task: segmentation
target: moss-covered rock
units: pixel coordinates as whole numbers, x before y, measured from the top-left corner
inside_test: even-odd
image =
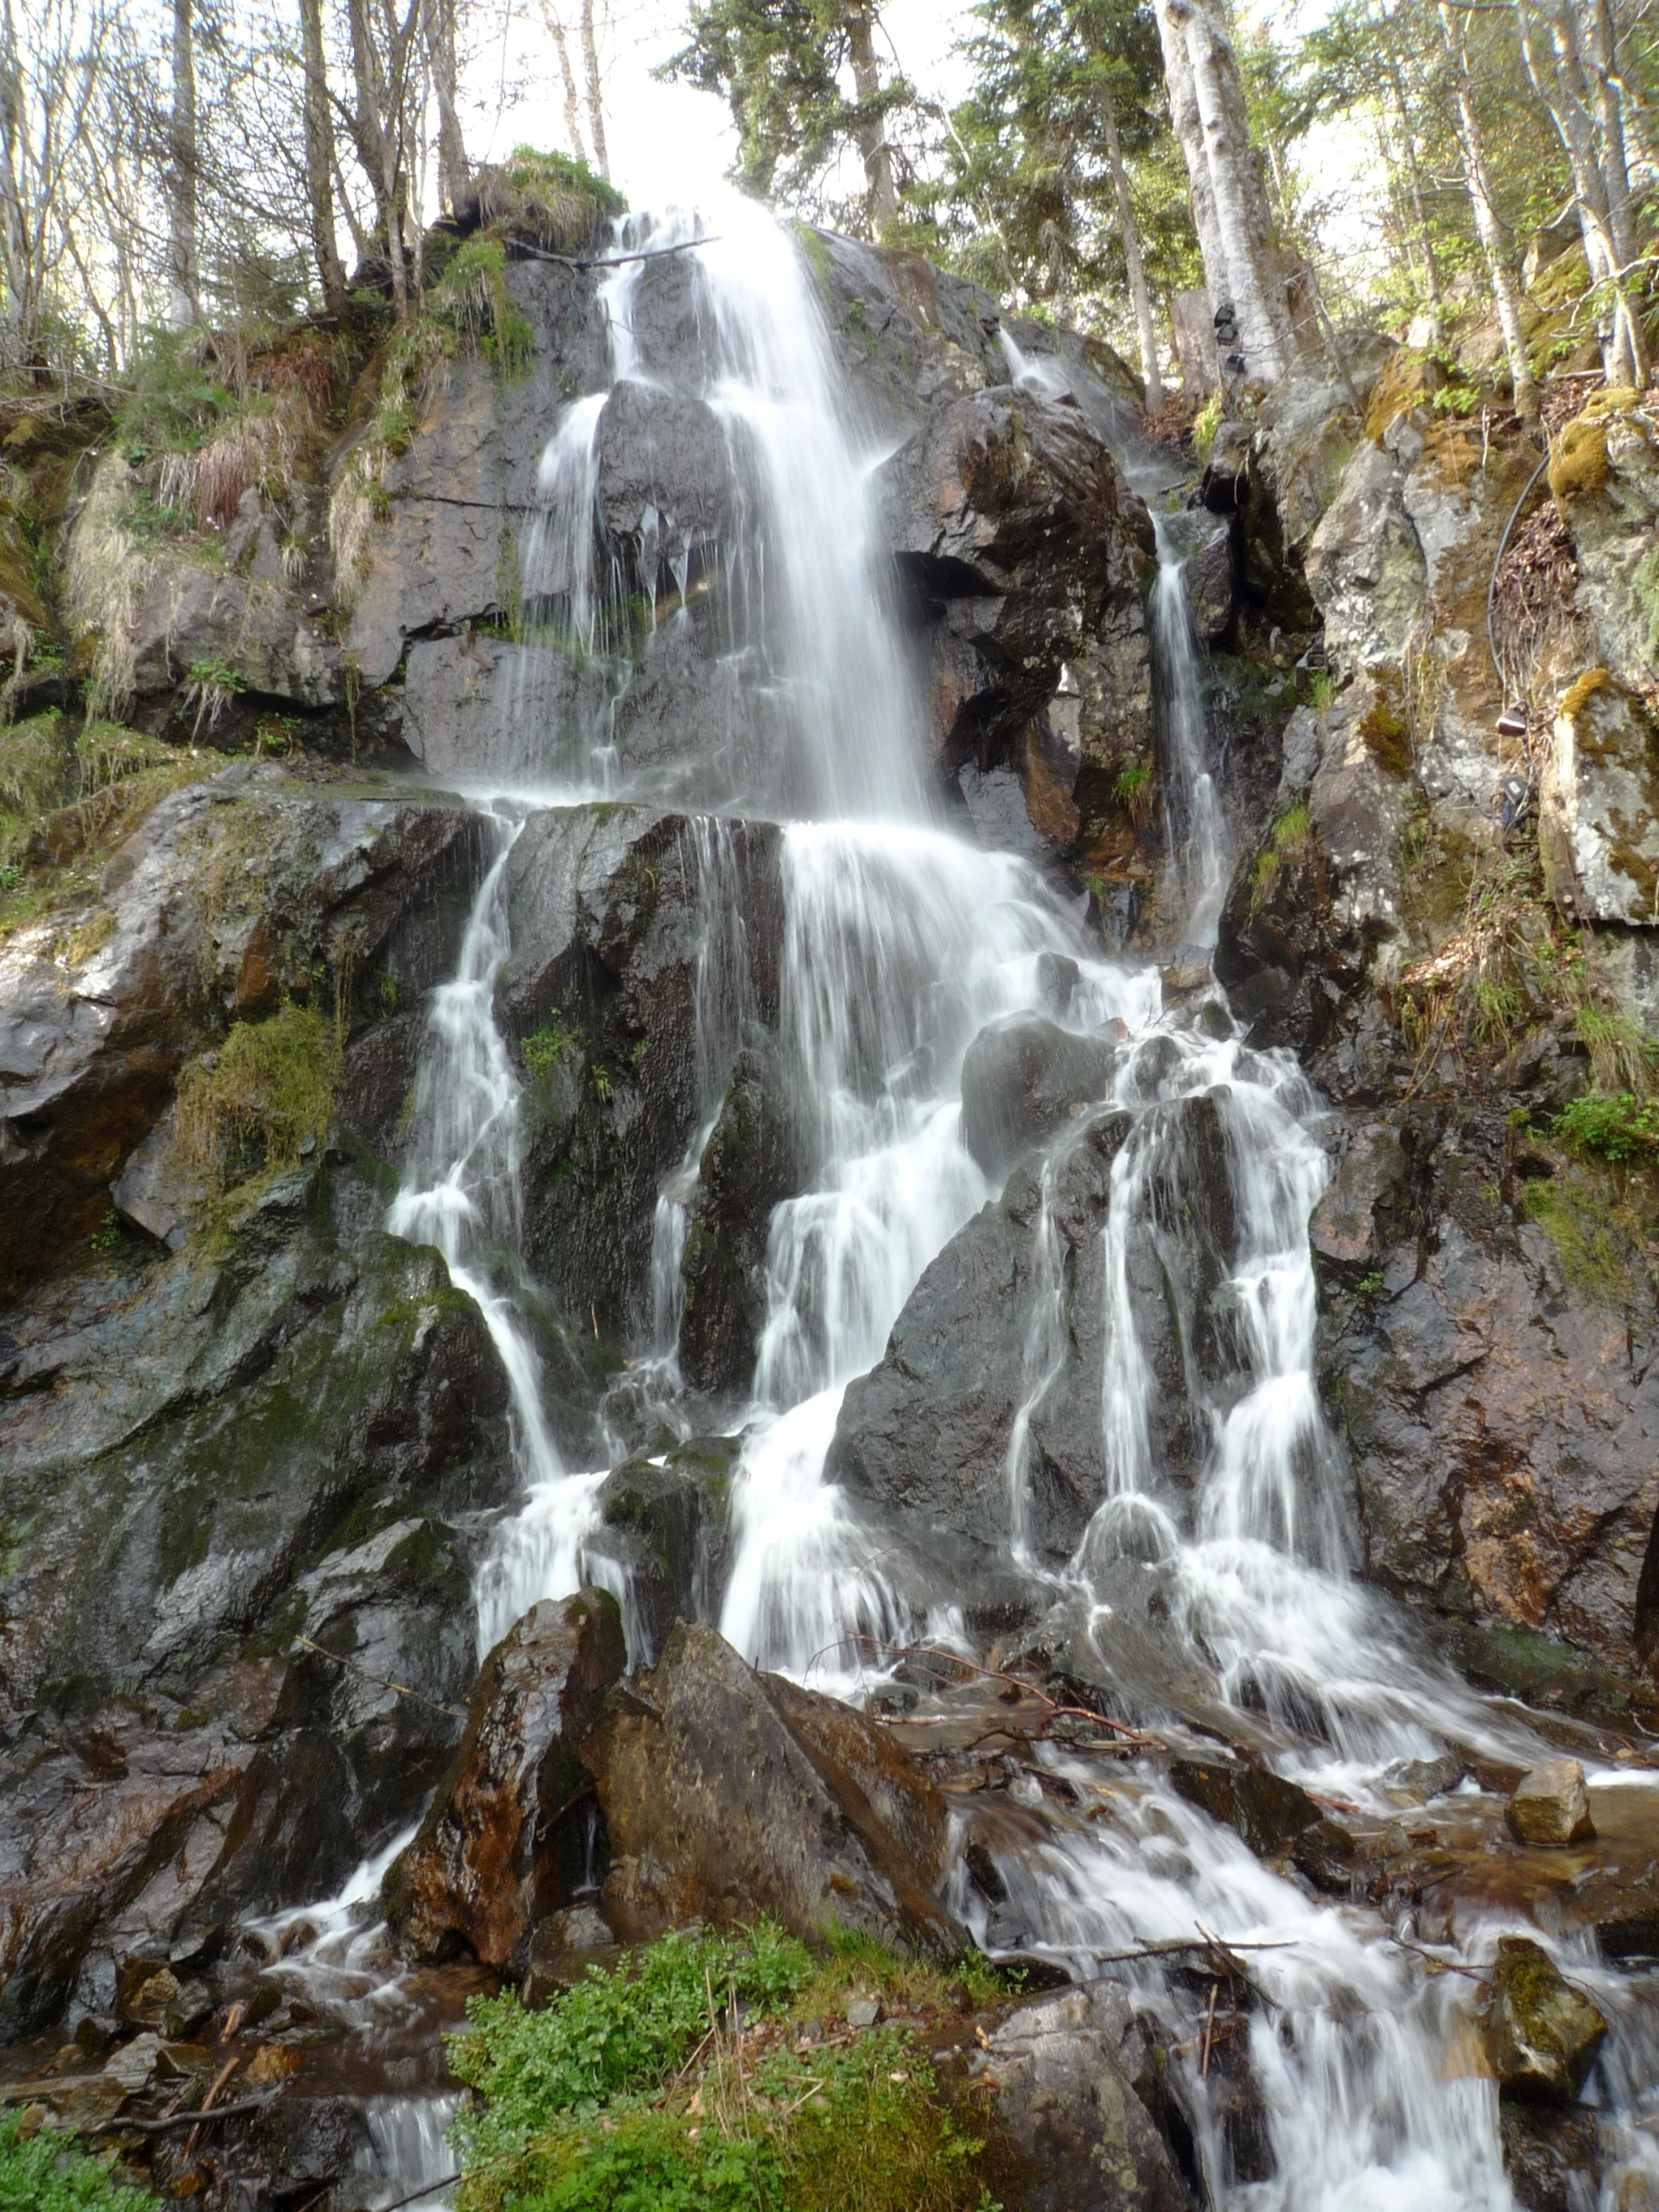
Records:
[[[1504,2092],[1547,2101],[1571,2102],[1582,2088],[1606,2033],[1607,2021],[1592,2001],[1563,1976],[1543,1949],[1529,1938],[1500,1938],[1495,1962],[1486,2040],[1494,2071]]]

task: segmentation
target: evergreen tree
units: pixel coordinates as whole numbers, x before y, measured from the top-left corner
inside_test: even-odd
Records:
[[[874,54],[874,7],[852,0],[698,0],[689,20],[690,43],[665,66],[663,74],[717,93],[728,102],[739,136],[739,156],[734,175],[747,191],[816,219],[832,214],[851,227],[878,238],[891,231],[898,215],[899,183],[892,134],[894,114],[914,103],[912,88],[895,73],[883,84]],[[862,161],[866,187],[861,205],[837,196],[837,176],[849,151]]]

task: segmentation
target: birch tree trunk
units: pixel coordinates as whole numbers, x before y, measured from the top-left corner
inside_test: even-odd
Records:
[[[1109,95],[1102,101],[1102,122],[1112,175],[1119,232],[1124,254],[1128,281],[1136,322],[1147,409],[1155,413],[1164,404],[1157,349],[1156,331],[1113,106]]]
[[[594,0],[582,0],[580,23],[586,89],[588,130],[594,163],[601,176],[608,181],[610,175],[603,110],[601,81],[594,29]]]
[[[167,320],[173,329],[187,329],[200,318],[198,187],[200,171],[192,0],[173,0],[170,58],[171,101],[168,120],[166,190],[168,219]]]
[[[1294,357],[1296,346],[1265,193],[1250,142],[1243,88],[1230,40],[1204,0],[1167,0],[1184,17],[1183,29],[1208,167],[1216,219],[1249,374],[1270,383],[1281,378]]]
[[[1510,370],[1516,412],[1527,423],[1536,421],[1539,404],[1537,387],[1529,364],[1509,236],[1497,206],[1462,41],[1455,29],[1450,0],[1438,0],[1444,48],[1456,83],[1459,138],[1466,187],[1471,204]]]
[[[566,28],[549,0],[541,0],[541,10],[559,60],[563,86],[564,123],[572,153],[578,161],[585,162],[588,156],[582,129],[577,86],[571,62]]]
[[[1173,130],[1187,171],[1192,211],[1212,308],[1230,296],[1230,280],[1217,221],[1207,158],[1182,23],[1175,11],[1179,0],[1157,0],[1156,12]]]
[[[313,246],[327,312],[336,317],[344,315],[346,301],[346,275],[339,253],[335,231],[334,181],[335,150],[320,0],[299,0],[303,78],[303,145],[308,209]]]
[[[1403,79],[1397,58],[1390,55],[1389,68],[1390,87],[1399,122],[1402,163],[1406,172],[1423,268],[1425,287],[1438,337],[1443,316],[1443,293],[1427,209],[1421,163],[1406,95]]]
[[[452,213],[466,201],[469,181],[457,102],[457,66],[455,29],[455,0],[426,0],[424,29],[433,91],[438,111],[438,168],[442,206]]]
[[[400,57],[394,53],[381,56],[368,0],[349,0],[349,24],[357,100],[354,132],[359,160],[375,195],[377,222],[389,264],[395,320],[401,326],[408,321],[410,301],[403,226],[401,140]]]
[[[860,136],[868,188],[872,233],[880,240],[898,217],[898,200],[891,153],[883,123],[878,115],[861,128]],[[856,4],[848,14],[849,45],[856,97],[861,103],[872,102],[879,96],[880,86],[874,46],[872,16],[868,6]]]

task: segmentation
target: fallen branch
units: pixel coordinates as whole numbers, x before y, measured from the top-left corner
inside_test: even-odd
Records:
[[[450,1717],[465,1721],[468,1716],[466,1710],[434,1700],[412,1688],[372,1673],[351,1658],[332,1651],[304,1635],[296,1635],[294,1639],[296,1646],[348,1669],[370,1683]]]
[[[511,242],[514,251],[580,271],[611,268],[652,260],[694,250],[718,241],[715,234],[683,241],[673,245],[604,257],[582,257],[563,255],[516,238]]]
[[[273,2101],[276,2091],[269,2094],[207,2108],[196,2107],[159,2118],[120,2117],[96,2124],[87,2133],[159,2133],[180,2127],[207,2124],[264,2111]]]
[[[1004,1670],[986,1667],[942,1648],[922,1643],[897,1645],[861,1632],[853,1640],[895,1658],[927,1657],[954,1666],[976,1677],[1002,1682],[1034,1699],[1046,1708],[1049,1721],[1066,1717],[1087,1722],[1141,1748],[1166,1753],[1170,1748],[1163,1740],[1091,1709],[1065,1704],[1027,1680]]]
[[[1189,1953],[1219,1954],[1224,1956],[1235,1953],[1267,1951],[1294,1947],[1294,1939],[1271,1941],[1231,1941],[1206,1935],[1196,1939],[1179,1939],[1154,1942],[1144,1942],[1136,1949],[1094,1955],[1097,1964],[1122,1963]]]

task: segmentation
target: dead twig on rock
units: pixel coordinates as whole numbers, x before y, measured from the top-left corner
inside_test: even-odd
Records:
[[[326,1659],[353,1672],[366,1681],[401,1697],[423,1704],[429,1709],[463,1721],[468,1717],[466,1711],[430,1699],[416,1690],[374,1674],[345,1655],[334,1652],[304,1635],[296,1635],[293,1640],[296,1647]]]
[[[1046,1724],[1065,1718],[1085,1721],[1136,1747],[1165,1753],[1170,1748],[1163,1740],[1088,1707],[1065,1704],[1033,1682],[1003,1669],[987,1667],[943,1648],[919,1643],[900,1645],[861,1633],[852,1640],[895,1658],[925,1657],[954,1667],[976,1678],[1001,1682],[1035,1700],[1046,1708]]]

